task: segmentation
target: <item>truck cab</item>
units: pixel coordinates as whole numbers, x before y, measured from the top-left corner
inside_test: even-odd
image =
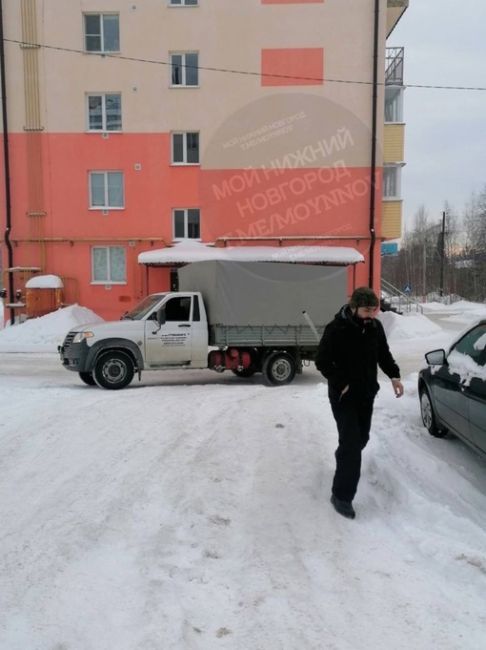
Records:
[[[132,310],[124,314],[121,320],[97,324],[89,324],[69,332],[59,350],[62,362],[65,368],[79,373],[80,378],[86,383],[112,389],[123,388],[131,382],[135,372],[141,373],[145,369],[165,369],[173,367],[208,368],[208,326],[205,305],[199,292],[178,292],[151,294]]]

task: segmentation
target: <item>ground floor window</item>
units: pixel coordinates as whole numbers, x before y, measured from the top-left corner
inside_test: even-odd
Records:
[[[97,246],[92,248],[92,283],[115,284],[121,284],[126,283],[126,251],[123,247],[113,246],[107,246],[105,247]]]

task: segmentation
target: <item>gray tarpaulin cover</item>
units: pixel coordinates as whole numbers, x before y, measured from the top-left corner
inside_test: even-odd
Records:
[[[211,261],[204,261],[191,264],[179,269],[179,291],[199,291],[203,295],[210,325],[307,325],[302,315],[303,309],[307,311],[317,327],[328,323],[346,300],[347,268],[284,263],[267,263]]]

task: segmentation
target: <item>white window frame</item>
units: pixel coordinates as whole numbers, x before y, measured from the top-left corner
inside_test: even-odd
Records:
[[[198,210],[199,214],[199,231],[201,235],[201,209],[197,207],[193,207],[191,208],[172,208],[172,219],[173,237],[173,241],[182,241],[186,240],[195,241],[201,241],[201,236],[197,238],[189,237],[188,232],[188,214],[189,210]],[[176,237],[176,225],[175,220],[176,216],[175,212],[184,212],[184,237]]]
[[[90,92],[86,94],[86,130],[91,133],[121,133],[123,126],[122,108],[121,99],[121,92]],[[106,97],[110,95],[118,95],[120,98],[120,118],[121,126],[117,129],[108,129],[107,126]],[[91,97],[102,97],[102,127],[98,129],[90,127],[90,116],[89,101]]]
[[[91,285],[127,285],[127,251],[125,247],[121,246],[91,246]],[[111,249],[114,248],[120,249],[124,251],[125,261],[125,278],[123,281],[115,280],[110,280],[110,261]],[[107,250],[107,280],[95,280],[94,257],[94,250],[101,249]]]
[[[385,109],[384,113],[385,119],[385,124],[403,124],[403,116],[404,94],[404,86],[395,86],[385,86]],[[397,104],[396,113],[398,112],[397,119],[390,121],[386,119],[386,98],[387,90],[393,90],[397,93],[396,100]]]
[[[89,210],[104,211],[113,210],[113,211],[125,209],[125,179],[124,172],[120,170],[91,170],[88,172],[89,182]],[[121,174],[122,178],[122,206],[109,206],[108,175],[111,173]],[[104,195],[105,203],[103,206],[93,205],[92,202],[92,174],[104,174]]]
[[[189,0],[168,0],[168,3],[169,7],[178,7],[176,8],[185,7],[195,7],[199,6],[199,0],[196,0],[196,3],[188,4],[187,1]]]
[[[402,165],[398,164],[385,164],[383,167],[383,200],[388,200],[392,201],[401,200],[401,173]],[[394,170],[395,175],[395,179],[396,195],[385,195],[386,188],[385,183],[385,170]]]
[[[120,47],[116,50],[105,50],[105,44],[104,24],[103,17],[106,16],[116,16],[118,19],[118,31],[119,43],[121,42],[120,27],[120,14],[117,12],[92,12],[88,11],[83,13],[83,23],[84,45],[84,51],[89,54],[118,53],[120,52]],[[87,41],[86,24],[85,17],[88,16],[100,16],[100,37],[101,41],[100,46],[100,50],[89,50],[87,47]]]
[[[200,166],[201,152],[200,131],[175,131],[171,133],[171,165],[176,166]],[[198,134],[198,162],[187,162],[188,153],[187,144],[187,136],[190,134]],[[183,161],[174,161],[174,135],[183,135]]]
[[[169,68],[170,74],[170,88],[199,88],[200,83],[200,79],[199,58],[199,51],[171,51],[169,54],[170,64]],[[187,77],[186,56],[188,55],[197,55],[197,67],[198,83],[193,85],[187,84]],[[173,67],[172,58],[174,56],[181,56],[183,60],[181,66],[181,83],[175,85],[172,80]]]

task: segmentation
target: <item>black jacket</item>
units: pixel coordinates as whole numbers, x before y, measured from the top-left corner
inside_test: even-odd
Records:
[[[330,323],[326,327],[322,338],[320,342],[315,363],[317,368],[327,380],[330,388],[340,392],[349,384],[350,394],[360,397],[374,397],[380,388],[377,380],[377,369],[378,365],[389,378],[400,378],[399,368],[391,355],[383,327],[380,321],[376,319],[362,321],[354,317],[349,306],[345,305]]]

